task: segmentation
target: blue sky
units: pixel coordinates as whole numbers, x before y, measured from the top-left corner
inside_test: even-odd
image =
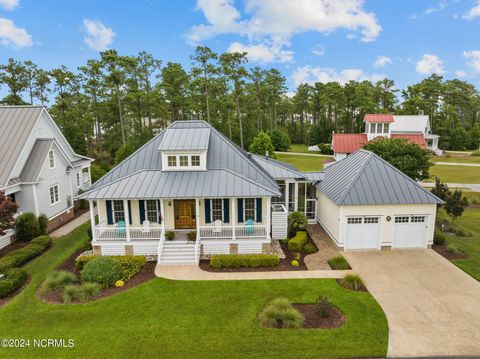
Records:
[[[196,43],[206,45],[218,52],[241,49],[249,51],[251,64],[263,67],[278,67],[286,77],[288,86],[292,91],[298,83],[335,80],[339,81],[392,78],[400,89],[435,72],[449,78],[460,77],[478,86],[480,78],[480,0],[289,0],[186,0],[178,1],[156,0],[141,1],[111,0],[94,1],[14,0],[0,0],[0,62],[4,63],[10,57],[22,60],[30,59],[47,70],[64,64],[72,69],[83,65],[87,59],[98,57],[98,50],[113,48],[124,54],[133,54],[144,49],[165,62],[181,62],[187,68],[191,67],[189,57]]]

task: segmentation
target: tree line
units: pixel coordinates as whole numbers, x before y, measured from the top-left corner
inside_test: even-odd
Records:
[[[113,49],[99,53],[99,58],[88,60],[84,66],[74,69],[63,66],[49,70],[41,68],[31,61],[19,61],[12,59],[0,66],[0,85],[9,92],[0,102],[7,105],[41,104],[46,106],[76,151],[95,158],[107,169],[150,139],[156,131],[165,127],[174,120],[198,119],[207,121],[244,148],[248,148],[258,132],[284,131],[294,143],[320,144],[330,142],[332,132],[364,132],[363,116],[367,113],[417,114],[421,111],[430,116],[433,132],[440,135],[440,147],[444,149],[478,149],[480,138],[480,96],[474,85],[457,79],[445,81],[441,76],[433,75],[402,90],[396,88],[394,81],[386,79],[373,83],[369,81],[350,81],[344,84],[334,82],[299,85],[293,94],[287,94],[286,80],[279,70],[248,66],[247,53],[216,53],[207,47],[198,46],[190,57],[192,66],[188,71],[179,63],[163,61],[144,51],[134,55],[122,55]]]

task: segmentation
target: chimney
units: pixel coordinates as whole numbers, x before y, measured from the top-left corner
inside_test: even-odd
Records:
[[[268,158],[269,158],[269,153],[267,150],[265,153],[265,157]]]
[[[424,114],[424,110],[419,110],[418,115],[423,116]]]

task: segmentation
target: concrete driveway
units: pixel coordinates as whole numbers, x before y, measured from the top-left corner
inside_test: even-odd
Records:
[[[344,252],[345,256],[350,263],[354,271],[364,279],[368,288],[382,307],[387,317],[389,325],[389,336],[388,357],[399,357],[453,355],[480,355],[480,283],[432,250],[400,250],[371,252]]]

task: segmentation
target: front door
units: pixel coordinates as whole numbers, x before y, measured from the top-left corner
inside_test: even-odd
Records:
[[[196,228],[195,209],[195,200],[174,200],[175,222],[175,229],[192,229]]]

